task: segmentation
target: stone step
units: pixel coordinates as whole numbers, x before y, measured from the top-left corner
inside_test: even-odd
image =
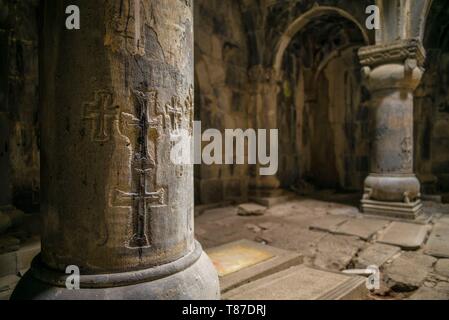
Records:
[[[286,270],[276,273],[253,282],[242,286],[228,292],[223,295],[223,299],[228,300],[362,300],[367,298],[368,291],[366,287],[366,278],[358,276],[351,276],[340,273],[325,271],[311,268],[304,266],[296,266]]]
[[[223,293],[249,282],[256,280],[274,273],[302,263],[303,258],[300,254],[290,251],[280,249],[247,240],[241,240],[207,250],[206,251],[216,268],[219,275],[221,291]]]

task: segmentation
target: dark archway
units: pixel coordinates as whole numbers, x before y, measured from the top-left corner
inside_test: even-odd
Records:
[[[366,99],[362,90],[357,52],[360,47],[367,45],[368,37],[355,20],[329,9],[324,13],[317,15],[306,23],[292,37],[284,52],[280,69],[283,76],[282,89],[278,99],[278,123],[283,132],[280,144],[280,168],[279,177],[283,186],[299,184],[300,192],[305,180],[318,188],[345,190],[361,190],[363,180],[368,172],[369,146],[367,142],[368,123],[367,108],[363,105]],[[279,63],[278,55],[275,64]]]

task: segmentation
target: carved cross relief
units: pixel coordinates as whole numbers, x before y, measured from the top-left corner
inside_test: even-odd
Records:
[[[156,183],[157,155],[157,145],[163,129],[163,117],[156,115],[157,94],[153,92],[145,92],[133,90],[132,95],[135,114],[122,113],[122,119],[124,130],[132,132],[134,144],[132,148],[131,173],[131,191],[115,190],[115,206],[123,206],[131,208],[132,214],[132,234],[126,246],[132,249],[151,247],[151,241],[149,231],[148,221],[154,208],[166,206],[166,195],[167,191],[163,188],[157,188]]]
[[[84,119],[92,122],[92,140],[96,142],[103,143],[109,141],[112,134],[113,121],[116,120],[119,112],[119,106],[113,104],[113,96],[111,92],[104,90],[100,90],[95,92],[95,98],[93,102],[87,103],[85,104]]]

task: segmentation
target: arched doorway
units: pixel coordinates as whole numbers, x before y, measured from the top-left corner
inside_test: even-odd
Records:
[[[306,13],[292,23],[280,40],[274,61],[274,70],[282,75],[281,91],[278,98],[278,122],[283,131],[280,135],[280,160],[279,177],[282,186],[295,185],[301,192],[305,184],[312,184],[316,189],[353,190],[360,191],[369,169],[369,121],[367,102],[368,98],[362,87],[357,52],[359,48],[369,43],[368,36],[357,20],[343,10],[330,7],[316,7]]]

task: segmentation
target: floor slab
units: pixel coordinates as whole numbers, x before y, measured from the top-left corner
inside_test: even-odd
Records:
[[[230,291],[222,297],[227,300],[354,300],[363,299],[367,296],[366,282],[365,278],[356,276],[355,277],[342,274],[314,269],[304,266],[297,266],[258,280]]]
[[[348,219],[347,217],[333,216],[325,216],[327,217],[320,218],[315,221],[310,225],[310,229],[320,231],[329,232],[333,233],[337,231],[338,227],[347,221]]]
[[[361,252],[355,260],[355,268],[366,268],[369,266],[373,266],[382,267],[388,260],[392,258],[402,250],[399,247],[377,243],[376,243],[369,246]]]
[[[350,219],[337,227],[335,233],[345,235],[356,236],[364,240],[368,240],[372,238],[376,233],[386,227],[390,223],[388,220],[374,219]]]
[[[398,246],[405,250],[416,250],[420,248],[426,238],[429,228],[425,225],[416,224],[412,223],[396,222],[392,222],[384,231],[379,238],[377,242],[391,245]]]
[[[449,224],[445,223],[437,223],[434,227],[427,242],[426,246],[425,253],[435,257],[442,258],[449,258]]]
[[[247,240],[241,240],[207,250],[206,251],[217,270],[220,280],[220,285],[222,293],[247,283],[280,271],[295,265],[302,263],[303,259],[301,255],[297,253],[272,247]]]

